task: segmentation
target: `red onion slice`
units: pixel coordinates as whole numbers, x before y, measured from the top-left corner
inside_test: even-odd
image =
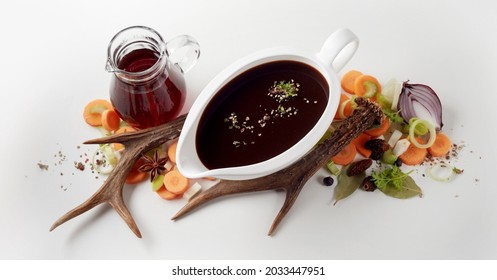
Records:
[[[401,116],[407,124],[411,118],[415,117],[432,122],[438,132],[443,127],[442,118],[442,106],[439,97],[431,87],[423,84],[409,84],[407,80],[403,85],[399,99],[398,108]]]

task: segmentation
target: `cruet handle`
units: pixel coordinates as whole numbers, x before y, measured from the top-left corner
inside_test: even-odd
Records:
[[[170,62],[178,67],[181,73],[185,73],[191,69],[196,63],[200,55],[200,47],[197,41],[192,37],[188,35],[181,35],[172,39],[166,43],[166,54]]]

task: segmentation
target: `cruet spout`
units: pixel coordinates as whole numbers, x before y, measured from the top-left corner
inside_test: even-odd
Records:
[[[108,58],[106,62],[105,69],[107,72],[111,73],[116,72],[116,70],[112,63],[111,58]]]

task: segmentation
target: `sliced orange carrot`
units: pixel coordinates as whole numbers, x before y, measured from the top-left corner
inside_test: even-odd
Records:
[[[169,145],[167,152],[169,159],[171,162],[176,163],[176,153],[178,142],[179,141],[175,141]]]
[[[332,156],[332,160],[335,164],[342,165],[347,165],[351,163],[354,159],[357,153],[355,145],[352,143],[350,143],[342,149],[338,154],[333,157]]]
[[[360,75],[355,79],[354,86],[354,94],[358,96],[369,98],[374,98],[377,92],[381,92],[381,86],[377,79],[375,77],[368,75]]]
[[[89,125],[94,126],[98,126],[102,125],[101,118],[101,114],[106,110],[111,109],[113,108],[111,104],[107,100],[101,99],[95,99],[97,100],[90,101],[85,107],[83,112],[83,116],[85,120]]]
[[[378,127],[366,130],[366,131],[363,132],[373,137],[378,137],[386,133],[390,126],[390,119],[385,117],[382,122],[382,124]]]
[[[181,197],[181,195],[179,195],[172,193],[165,188],[165,186],[162,186],[156,193],[162,198],[166,200],[172,200]]]
[[[357,77],[358,77],[363,74],[362,73],[356,70],[350,70],[349,72],[345,73],[341,80],[341,85],[343,89],[347,92],[351,94],[354,94],[354,83]]]
[[[136,129],[130,126],[125,126],[121,127],[116,130],[114,134],[119,134],[127,132],[132,132],[136,131]]]
[[[140,157],[134,164],[131,169],[126,178],[126,183],[129,184],[137,184],[144,181],[148,179],[150,173],[146,172],[140,172],[138,169],[144,164],[144,160]]]
[[[402,154],[399,157],[402,162],[403,163],[407,165],[411,165],[411,166],[420,164],[425,160],[427,153],[427,149],[423,148],[419,148],[412,144],[411,144],[407,150]],[[422,143],[422,139],[418,138],[415,138],[419,141],[418,142]]]
[[[445,156],[450,151],[452,144],[451,140],[448,136],[442,133],[437,133],[435,140],[435,141],[432,146],[428,148],[428,151],[432,156],[437,157]]]
[[[114,109],[107,109],[102,113],[101,118],[102,125],[106,130],[110,131],[114,131],[118,129],[119,129],[120,124],[121,120],[119,116]]]
[[[337,120],[343,119],[341,115],[340,111],[342,112],[344,117],[347,117],[351,115],[353,111],[352,104],[352,100],[351,102],[350,97],[343,93],[342,93],[340,97],[340,101],[339,106],[335,115],[334,119]]]
[[[177,170],[174,170],[170,171],[164,175],[164,185],[167,190],[172,193],[177,194],[183,194],[189,187],[189,179],[185,177]]]
[[[128,174],[126,178],[126,184],[137,184],[144,181],[148,179],[149,174],[145,172],[141,172],[137,170],[131,170]]]
[[[121,134],[127,132],[133,132],[137,130],[130,126],[124,126],[122,127],[121,127],[114,132],[114,136],[115,135]],[[114,143],[113,146],[116,151],[124,149],[124,145],[123,145],[119,143]]]
[[[363,133],[356,138],[352,140],[352,142],[355,146],[357,151],[363,156],[367,158],[369,158],[372,152],[371,150],[365,148],[365,143],[373,138],[371,136],[364,133]]]

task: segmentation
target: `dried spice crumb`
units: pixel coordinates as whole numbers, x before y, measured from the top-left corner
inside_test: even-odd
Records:
[[[83,171],[85,170],[85,167],[83,163],[81,162],[74,162],[76,170],[77,169]]]
[[[46,164],[41,163],[37,163],[38,167],[42,170],[48,170],[49,166]]]

